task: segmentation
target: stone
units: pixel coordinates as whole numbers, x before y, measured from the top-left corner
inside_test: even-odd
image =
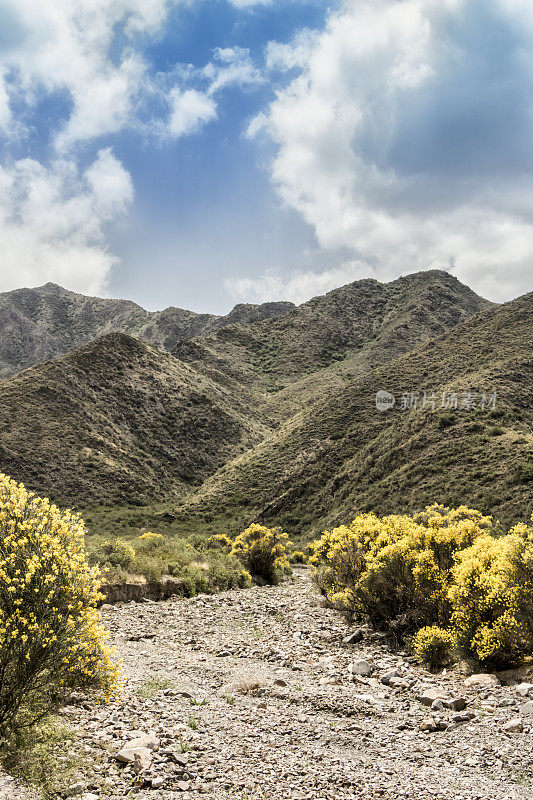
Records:
[[[391,685],[391,679],[399,678],[401,673],[398,669],[395,668],[388,671],[381,675],[380,679],[381,683],[387,685]]]
[[[371,675],[374,669],[372,665],[368,660],[364,659],[360,659],[355,661],[350,664],[349,668],[349,672],[352,674],[358,675],[363,677],[367,677]]]
[[[166,778],[162,777],[151,778],[151,786],[153,789],[157,789],[161,787],[165,782]]]
[[[431,707],[435,700],[439,700],[444,701],[446,693],[444,689],[442,689],[435,687],[429,687],[424,689],[418,694],[416,699],[422,704],[426,706]]]
[[[281,678],[277,678],[274,682],[276,686],[285,687],[289,686],[288,685],[287,681]]]
[[[153,755],[151,750],[147,748],[138,748],[134,753],[134,771],[138,774],[145,771],[151,767]]]
[[[520,713],[525,716],[532,716],[533,718],[533,700],[531,700],[526,703],[520,708]]]
[[[431,709],[435,711],[443,711],[445,707],[445,706],[442,700],[438,698],[433,701],[431,705]]]
[[[467,700],[463,697],[454,698],[449,700],[444,701],[444,705],[445,707],[454,711],[459,712],[465,709],[467,705]]]
[[[523,697],[533,697],[533,684],[524,682],[516,686],[516,692]]]
[[[437,717],[428,717],[420,723],[419,728],[422,731],[433,732],[446,730],[448,726],[445,721],[441,720]]]
[[[523,721],[519,718],[514,718],[509,721],[503,725],[503,731],[507,733],[519,733],[523,732]]]
[[[188,791],[190,787],[190,782],[188,781],[177,781],[175,785],[176,788],[180,791]]]
[[[134,764],[137,756],[141,759],[142,763],[152,762],[152,750],[146,747],[137,747],[133,748],[128,745],[119,751],[115,757],[118,762],[125,764]]]
[[[485,673],[478,673],[465,678],[464,682],[465,686],[469,687],[482,688],[486,689],[499,687],[500,683],[496,675]]]
[[[93,793],[85,793],[81,796],[80,800],[99,800],[99,796]]]
[[[351,645],[356,644],[363,640],[364,635],[361,629],[356,629],[356,630],[344,638],[343,641],[346,644]]]

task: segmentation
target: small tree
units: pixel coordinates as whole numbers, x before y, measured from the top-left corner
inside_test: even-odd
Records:
[[[99,568],[89,566],[84,546],[84,524],[79,516],[68,511],[61,511],[48,500],[37,497],[6,476],[0,474],[0,736],[34,723],[58,706],[73,688],[92,692],[100,699],[108,699],[118,690],[119,668],[112,661],[112,656],[96,605],[101,598]]]

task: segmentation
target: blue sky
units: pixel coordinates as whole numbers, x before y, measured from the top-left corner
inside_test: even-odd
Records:
[[[52,281],[81,292],[129,298],[152,310],[171,305],[224,314],[236,303],[288,298],[298,303],[362,276],[388,280],[419,269],[443,267],[490,299],[505,300],[530,290],[533,258],[533,6],[527,0],[131,0],[0,0],[0,291]]]

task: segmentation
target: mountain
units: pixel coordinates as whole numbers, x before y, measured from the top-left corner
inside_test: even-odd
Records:
[[[0,470],[26,482],[28,487],[63,503],[75,504],[80,502],[142,504],[161,497],[170,498],[200,482],[231,457],[263,438],[266,431],[243,400],[205,378],[171,356],[125,334],[109,334],[59,359],[37,365],[0,382]]]
[[[386,362],[397,355],[409,351],[448,330],[462,320],[491,305],[448,273],[438,270],[432,270],[406,276],[387,284],[372,280],[360,280],[313,299],[281,316],[269,320],[267,324],[253,324],[227,327],[198,340],[182,342],[174,351],[175,355],[203,371],[212,370],[235,374],[242,382],[262,380],[266,389],[277,390],[330,365],[357,353],[362,370]]]
[[[330,447],[330,442],[343,442],[352,421],[341,410],[351,408],[350,392],[377,369],[385,370],[400,357],[435,340],[492,305],[445,272],[431,271],[410,275],[387,284],[366,280],[355,282],[295,308],[271,304],[236,307],[227,318],[204,318],[201,324],[219,327],[208,335],[180,341],[170,354],[126,333],[107,333],[57,359],[35,365],[0,382],[0,469],[59,502],[77,506],[118,504],[124,507],[166,502],[170,509],[182,503],[185,515],[227,515],[232,508],[239,518],[298,519],[293,528],[304,529],[312,518],[321,519],[330,509],[334,498],[315,486],[309,498],[301,476],[313,475],[315,460],[325,464],[325,451],[340,468],[346,459],[341,450]],[[148,313],[131,303],[85,298],[49,286],[34,292],[24,305],[25,289],[18,296],[18,307],[48,334],[47,344],[68,349],[76,340],[114,324],[171,346],[172,309],[151,316],[153,329],[145,322]],[[336,473],[328,466],[316,479],[334,480]],[[345,398],[336,413],[342,423],[328,417],[340,397]],[[295,496],[287,491],[293,476]],[[200,324],[196,315],[190,315],[190,324]],[[298,491],[306,508],[298,506]],[[45,294],[46,303],[34,298]]]
[[[221,527],[230,512],[236,526],[257,520],[285,526],[292,534],[321,530],[326,526],[351,519],[357,512],[371,510],[379,514],[419,509],[435,501],[453,505],[469,504],[508,522],[527,518],[533,509],[532,487],[533,469],[533,293],[514,301],[476,314],[416,350],[400,356],[363,374],[356,370],[354,379],[289,419],[249,451],[218,471],[181,508],[181,516],[207,512],[210,519],[219,514]],[[398,402],[386,413],[375,408],[376,394],[380,389],[392,393]],[[441,408],[443,391],[448,404],[455,391],[460,402],[475,401],[477,409]],[[419,407],[401,410],[402,394],[407,400],[417,394]],[[480,408],[484,392],[488,399],[496,392],[495,407]],[[436,408],[421,407],[425,390],[427,399],[435,395]]]
[[[21,289],[0,294],[0,377],[4,377],[37,363],[60,356],[107,333],[120,332],[138,338],[164,350],[169,350],[176,346],[181,340],[215,331],[227,325],[265,320],[288,312],[294,307],[292,303],[281,302],[259,305],[239,304],[226,316],[200,314],[172,307],[160,312],[149,312],[130,301],[88,297],[64,289],[49,282],[44,286],[33,289]]]

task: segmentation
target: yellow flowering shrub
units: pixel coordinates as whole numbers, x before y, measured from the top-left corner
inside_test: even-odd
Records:
[[[30,724],[46,714],[74,688],[90,691],[99,699],[109,699],[117,690],[120,670],[114,663],[96,604],[102,597],[99,591],[100,579],[98,568],[89,566],[84,546],[84,524],[80,517],[68,511],[61,511],[48,500],[37,497],[4,475],[0,475],[0,733],[5,734],[23,724]]]
[[[476,510],[465,507],[450,509],[435,504],[414,515],[390,515],[381,519],[372,514],[361,514],[349,525],[326,531],[312,546],[310,561],[315,570],[315,580],[329,604],[348,615],[364,615],[375,625],[408,634],[423,630],[412,644],[426,663],[435,663],[450,635],[456,640],[462,654],[484,665],[510,663],[533,649],[533,528],[523,524],[516,525],[507,536],[502,536],[499,525]]]
[[[515,530],[500,538],[482,536],[470,547],[459,553],[453,572],[453,581],[449,589],[449,597],[453,609],[452,620],[460,644],[467,655],[477,662],[489,666],[496,666],[519,661],[525,654],[533,652],[533,542]]]
[[[447,665],[451,659],[452,649],[455,643],[455,638],[452,632],[436,626],[427,626],[420,629],[413,638],[412,643],[413,651],[419,663],[424,664],[434,669]]]
[[[255,577],[259,577],[271,584],[275,584],[280,581],[284,573],[290,574],[291,570],[287,557],[287,548],[292,544],[289,540],[287,534],[275,529],[271,529],[254,523],[235,538],[230,554],[237,557],[249,572]]]

